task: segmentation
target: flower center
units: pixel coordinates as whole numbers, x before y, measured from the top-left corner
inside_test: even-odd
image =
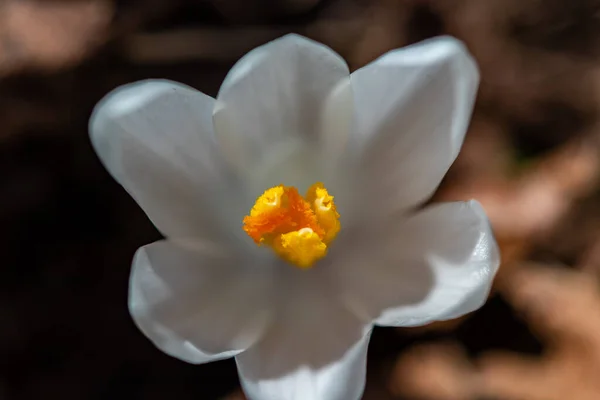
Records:
[[[327,253],[329,244],[334,240],[340,229],[339,215],[336,210],[333,198],[321,182],[317,182],[309,188],[305,197],[301,196],[296,188],[281,185],[268,189],[258,198],[249,215],[245,217],[243,229],[254,241],[258,246],[265,245],[270,246],[278,256],[298,267],[304,269],[311,268],[316,261],[324,257]]]

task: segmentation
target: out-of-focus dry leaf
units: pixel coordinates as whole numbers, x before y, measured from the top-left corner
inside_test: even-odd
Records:
[[[551,269],[537,266],[519,270],[503,281],[503,292],[516,308],[521,311],[534,331],[547,343],[548,353],[539,358],[520,356],[516,354],[498,352],[486,354],[479,358],[473,367],[459,351],[437,345],[414,350],[399,360],[392,378],[391,386],[395,393],[415,396],[426,399],[445,400],[474,399],[480,396],[510,400],[561,400],[569,398],[580,400],[594,400],[600,398],[600,382],[597,374],[600,368],[600,293],[595,277],[589,274],[561,269]],[[426,373],[430,379],[426,384],[420,376]]]
[[[595,146],[579,141],[560,149],[524,171],[518,179],[499,178],[496,182],[476,181],[468,182],[465,186],[457,185],[440,194],[439,198],[447,200],[470,197],[479,200],[484,207],[498,235],[509,237],[520,237],[527,236],[546,230],[554,224],[575,198],[588,194],[598,176],[599,168],[598,151]]]
[[[600,277],[600,228],[594,233],[597,239],[589,249],[582,255],[581,260],[581,265],[583,265],[583,270],[590,273]]]
[[[11,73],[23,68],[32,69],[52,70],[72,65],[102,43],[108,34],[108,29],[113,13],[113,3],[107,0],[52,1],[30,0],[5,0],[0,3],[0,76]]]
[[[466,400],[471,393],[470,379],[473,375],[472,367],[467,361],[461,349],[457,346],[450,344],[436,344],[438,345],[416,346],[400,357],[391,376],[389,391],[395,395],[412,396],[418,397],[425,396],[429,399],[436,400]]]
[[[551,270],[538,268],[521,271],[508,281],[504,291],[515,307],[523,312],[531,327],[549,344],[549,352],[544,358],[537,360],[500,353],[487,355],[480,360],[481,378],[479,392],[486,395],[509,399],[556,400],[570,398],[581,400],[600,399],[600,382],[597,374],[600,368],[600,294],[595,277],[589,274],[572,272],[564,270]]]

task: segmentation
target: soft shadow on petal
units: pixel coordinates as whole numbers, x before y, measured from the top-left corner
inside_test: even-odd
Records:
[[[428,207],[396,226],[377,232],[378,245],[366,246],[363,251],[349,252],[336,270],[347,304],[359,315],[375,319],[376,324],[390,326],[417,326],[440,320],[452,319],[477,309],[486,301],[492,282],[499,265],[499,252],[485,213],[477,201],[444,203]],[[360,249],[360,242],[353,247]]]
[[[173,237],[206,236],[217,231],[224,223],[215,221],[214,211],[224,207],[214,207],[226,198],[227,184],[231,179],[218,158],[213,131],[212,114],[214,99],[189,87],[173,82],[161,80],[147,80],[120,87],[107,95],[96,107],[90,120],[89,129],[93,145],[102,162],[117,181],[125,188],[144,210],[152,221],[164,235]],[[241,210],[236,224],[239,230],[239,219],[244,215]]]
[[[323,140],[321,134],[346,137],[353,104],[345,100],[338,100],[339,95],[347,99],[351,91],[338,89],[349,80],[349,70],[343,59],[328,47],[298,35],[287,35],[249,52],[232,68],[222,85],[218,95],[214,115],[215,127],[220,148],[232,165],[252,179],[272,173],[262,185],[280,185],[282,178],[288,178],[284,184],[303,186],[303,182],[287,182],[295,177],[299,168],[309,168],[319,160],[316,150],[319,144],[328,144],[330,140]],[[307,171],[304,175],[314,175]],[[334,113],[337,117],[327,116]]]
[[[171,356],[193,363],[202,363],[232,356],[244,350],[260,337],[268,322],[270,314],[270,278],[267,271],[256,268],[251,270],[240,265],[242,260],[210,243],[177,243],[170,241],[160,241],[140,248],[134,258],[130,280],[129,309],[136,324],[157,347]]]
[[[470,119],[479,81],[477,66],[462,43],[450,37],[441,37],[428,40],[412,46],[389,52],[377,60],[352,74],[351,79],[354,93],[356,120],[356,130],[353,137],[364,150],[362,161],[364,175],[361,182],[363,193],[369,193],[365,199],[373,212],[386,215],[413,207],[430,198],[460,150]]]
[[[257,344],[236,357],[242,386],[250,400],[293,400],[300,399],[323,400],[356,400],[360,398],[365,386],[366,357],[371,327],[358,319],[341,304],[329,290],[316,284],[311,288],[300,284],[285,291],[287,300],[281,307],[276,321]]]

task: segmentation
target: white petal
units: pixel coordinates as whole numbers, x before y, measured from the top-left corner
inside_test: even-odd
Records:
[[[164,235],[178,237],[205,236],[208,231],[216,231],[217,225],[211,216],[212,208],[217,201],[214,197],[221,192],[228,181],[223,168],[215,154],[215,144],[212,121],[214,99],[186,86],[173,82],[158,80],[147,80],[123,86],[108,94],[96,107],[90,120],[90,132],[93,145],[103,163],[117,181],[125,188],[144,210],[152,221]]]
[[[248,175],[250,179],[267,176],[264,185],[279,184],[283,178],[287,185],[305,186],[303,176],[319,176],[318,155],[314,150],[322,144],[331,146],[331,139],[323,139],[322,135],[346,137],[352,111],[348,87],[349,69],[343,59],[328,47],[297,35],[288,35],[251,51],[232,68],[221,87],[217,100],[214,117],[219,145],[231,164]],[[303,171],[312,167],[314,172]]]
[[[191,245],[166,241],[159,241],[139,249],[133,262],[130,284],[129,307],[133,319],[146,336],[160,349],[171,356],[193,363],[202,363],[232,356],[247,348],[260,337],[269,317],[269,279],[260,269],[249,270],[236,266],[240,261],[231,254],[207,243]]]
[[[366,147],[362,162],[365,174],[363,192],[368,193],[371,209],[388,215],[394,211],[405,210],[422,202],[432,195],[460,150],[470,119],[479,81],[477,66],[462,43],[450,37],[440,37],[388,53],[371,64],[353,73],[351,77],[355,103],[356,125],[355,139]]]
[[[286,298],[295,300],[284,305],[280,310],[279,317],[259,343],[236,357],[242,386],[249,400],[356,400],[360,398],[365,386],[366,356],[370,335],[370,327],[359,320],[341,304],[332,294],[325,289],[304,287],[304,294],[296,295],[298,287],[286,290]]]
[[[361,251],[361,243],[356,244],[357,252],[350,252],[340,266],[339,278],[345,289],[347,303],[357,314],[374,319],[376,324],[391,326],[417,326],[440,320],[452,319],[477,309],[485,302],[495,274],[499,265],[499,252],[488,221],[480,205],[474,201],[468,202],[444,203],[429,207],[410,218],[404,223],[377,234],[378,245]]]

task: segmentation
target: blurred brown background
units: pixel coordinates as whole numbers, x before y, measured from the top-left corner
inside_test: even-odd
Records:
[[[2,262],[0,269],[0,400],[55,398],[69,399],[241,399],[233,360],[198,366],[186,365],[159,352],[138,332],[128,315],[126,301],[130,261],[136,248],[160,237],[138,207],[100,165],[88,141],[87,121],[94,104],[115,86],[143,78],[167,78],[183,82],[214,96],[228,69],[245,51],[288,32],[300,33],[329,45],[347,60],[352,69],[359,68],[388,50],[441,34],[451,34],[465,41],[481,67],[482,81],[476,111],[464,149],[433,200],[478,198],[489,214],[502,248],[504,263],[488,305],[462,320],[409,330],[377,329],[371,342],[366,399],[548,399],[600,399],[596,376],[600,376],[600,306],[594,281],[600,271],[600,191],[598,186],[600,125],[600,0],[0,0],[0,222]],[[522,287],[552,278],[555,285],[537,300],[522,296]],[[557,278],[549,267],[519,275],[525,261],[557,266],[566,275]],[[486,371],[504,381],[491,383]]]

